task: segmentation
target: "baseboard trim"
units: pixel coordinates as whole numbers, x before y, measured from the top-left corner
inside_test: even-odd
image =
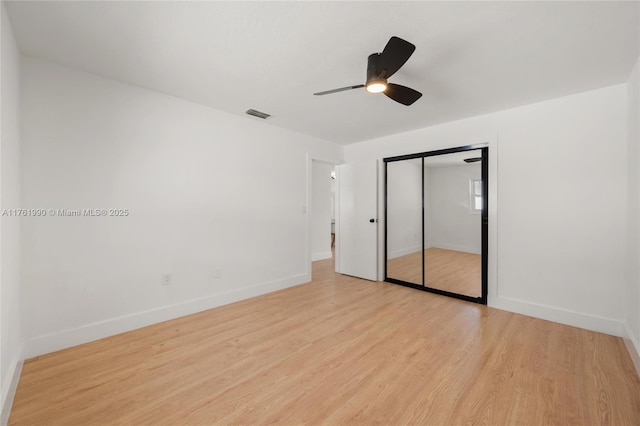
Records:
[[[272,281],[186,301],[149,310],[93,323],[78,327],[35,337],[27,340],[24,353],[25,358],[30,358],[75,346],[165,321],[181,317],[258,296],[311,281],[311,276],[308,272],[279,280]]]
[[[328,252],[323,252],[313,253],[312,256],[312,261],[316,261],[320,260],[329,259],[332,257],[332,252],[330,251],[326,251]]]
[[[628,322],[625,321],[626,336],[624,340],[625,345],[629,353],[639,378],[640,378],[640,343],[633,334],[629,326]]]
[[[391,259],[410,254],[421,251],[422,247],[420,246],[413,246],[415,247],[411,247],[393,251],[388,253],[388,259]]]
[[[481,248],[454,245],[452,244],[447,244],[433,243],[430,247],[461,252],[476,254],[481,255]]]
[[[620,337],[626,337],[626,332],[624,322],[620,320],[582,313],[550,306],[537,304],[520,300],[499,296],[496,298],[490,299],[488,305],[491,307],[533,317],[603,333]]]
[[[5,426],[7,425],[20,378],[24,360],[23,352],[24,352],[25,345],[23,345],[19,352],[18,359],[13,361],[10,365],[9,373],[4,383],[2,383],[2,400],[0,406],[0,425]]]

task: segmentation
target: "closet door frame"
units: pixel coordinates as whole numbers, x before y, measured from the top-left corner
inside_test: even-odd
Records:
[[[488,144],[483,143],[411,154],[384,158],[384,240],[384,281],[432,293],[480,304],[487,305],[488,285],[488,171]],[[425,273],[424,254],[422,258],[422,285],[412,283],[387,276],[388,252],[388,226],[387,222],[388,204],[388,163],[422,158],[422,249],[424,253],[425,242],[424,237],[425,233],[424,212],[425,207],[424,194],[424,158],[474,150],[480,151],[481,155],[482,199],[483,203],[481,215],[481,297],[474,297],[425,286]]]

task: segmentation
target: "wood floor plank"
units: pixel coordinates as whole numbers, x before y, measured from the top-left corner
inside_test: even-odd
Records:
[[[313,279],[310,283],[82,345],[25,361],[9,425],[136,425],[293,424],[432,425],[475,424],[640,425],[640,382],[622,339],[385,283],[377,283],[334,274],[332,260],[314,262]]]
[[[422,265],[424,257],[425,279],[425,285],[432,288],[451,292],[473,297],[480,297],[482,293],[482,272],[481,255],[432,247],[427,249],[387,260],[387,276],[414,284],[422,285]]]

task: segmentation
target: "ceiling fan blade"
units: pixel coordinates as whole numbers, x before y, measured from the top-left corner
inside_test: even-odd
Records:
[[[419,99],[422,95],[421,93],[415,90],[408,87],[396,84],[388,83],[387,88],[383,93],[390,98],[404,105],[408,106],[412,104]]]
[[[339,92],[349,90],[361,88],[365,87],[364,83],[359,85],[357,85],[349,86],[341,88],[329,90],[321,92],[314,93],[314,95],[320,96]]]
[[[377,63],[377,75],[378,77],[387,79],[399,70],[406,62],[416,49],[415,45],[400,38],[393,36],[388,42],[380,56]]]

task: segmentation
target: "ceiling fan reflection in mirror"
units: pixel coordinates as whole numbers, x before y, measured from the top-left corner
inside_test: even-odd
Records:
[[[368,56],[367,77],[366,83],[315,93],[313,94],[320,96],[353,89],[364,88],[370,93],[383,93],[388,97],[399,103],[408,106],[412,104],[422,96],[420,92],[405,86],[392,83],[388,83],[387,79],[397,72],[406,62],[416,49],[414,45],[398,37],[392,36],[381,53],[374,53]]]

